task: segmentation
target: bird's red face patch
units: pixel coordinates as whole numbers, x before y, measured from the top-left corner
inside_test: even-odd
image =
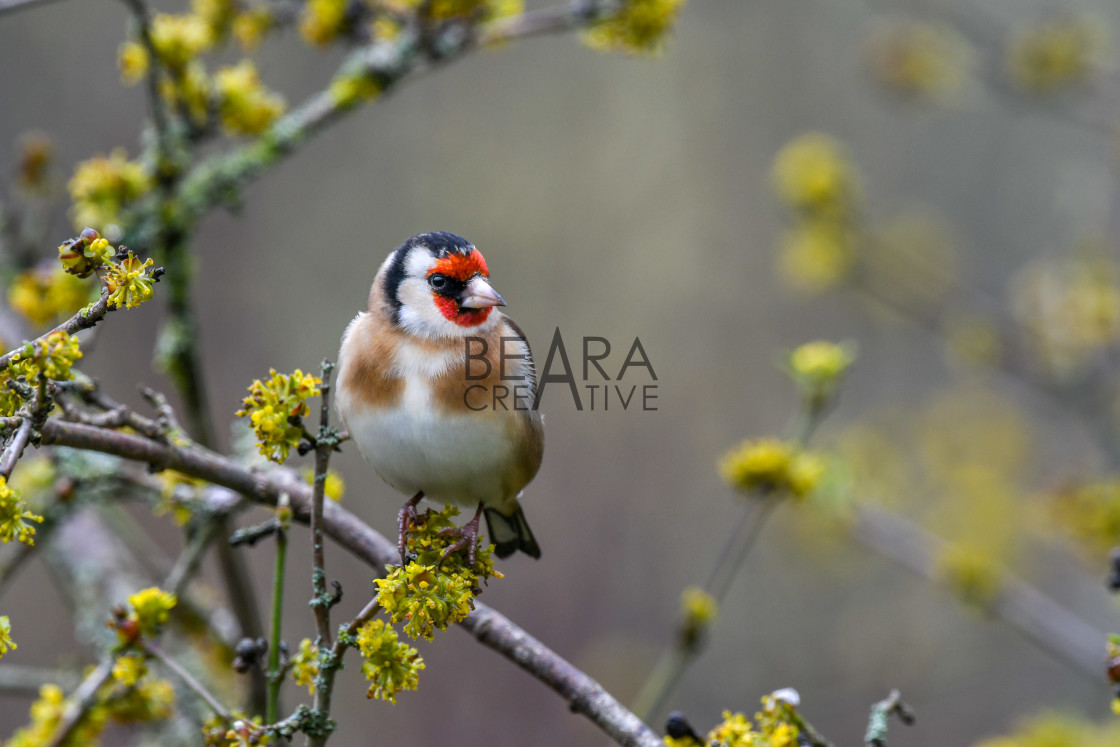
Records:
[[[475,275],[488,276],[488,269],[482,254],[475,248],[467,255],[450,253],[436,262],[427,275],[440,274],[463,283],[467,282]],[[492,309],[488,307],[481,309],[461,309],[456,299],[433,292],[433,299],[438,309],[444,317],[460,326],[471,327],[479,325],[486,321]]]

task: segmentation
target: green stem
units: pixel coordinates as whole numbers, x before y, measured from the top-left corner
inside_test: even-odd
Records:
[[[276,534],[277,544],[276,559],[273,584],[273,598],[268,670],[267,675],[267,698],[265,723],[270,724],[278,719],[280,689],[283,679],[280,663],[281,634],[284,582],[287,547],[287,522],[283,522]],[[281,510],[288,510],[285,505]]]

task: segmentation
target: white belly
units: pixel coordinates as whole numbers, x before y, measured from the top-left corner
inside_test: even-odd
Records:
[[[489,412],[457,415],[434,414],[426,398],[426,385],[414,379],[408,382],[401,404],[390,409],[348,411],[347,426],[357,447],[384,480],[402,493],[411,495],[421,491],[432,500],[473,506],[480,502],[498,507],[514,496],[503,495],[502,478],[510,468],[514,453],[502,418]]]

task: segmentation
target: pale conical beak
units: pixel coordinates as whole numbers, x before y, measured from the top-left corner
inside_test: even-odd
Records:
[[[490,285],[484,277],[477,276],[469,280],[460,303],[460,309],[482,309],[497,306],[506,306],[506,302]]]

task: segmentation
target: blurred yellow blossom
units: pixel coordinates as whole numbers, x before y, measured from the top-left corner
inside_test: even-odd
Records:
[[[1083,82],[1092,74],[1108,44],[1105,22],[1099,17],[1072,13],[1059,16],[1033,26],[1021,29],[1015,36],[1008,51],[1008,66],[1012,77],[1022,88],[1035,93],[1051,93],[1064,87]]]
[[[825,462],[819,455],[805,451],[795,444],[772,438],[763,438],[744,441],[720,459],[719,468],[724,480],[741,491],[786,491],[796,497],[803,497],[813,492],[825,475]]]
[[[162,99],[170,105],[180,110],[197,124],[208,122],[211,103],[211,82],[204,65],[201,60],[191,60],[177,76],[162,76],[159,82],[159,91]]]
[[[936,573],[963,602],[985,609],[995,601],[1003,582],[1003,571],[998,563],[985,548],[977,547],[947,546],[936,559]]]
[[[799,221],[785,233],[779,255],[779,270],[784,279],[794,289],[810,293],[820,293],[833,289],[847,279],[856,263],[855,238],[854,232],[840,221],[813,218]]]
[[[181,71],[194,58],[211,47],[215,40],[212,29],[204,18],[194,14],[179,15],[156,13],[152,19],[150,31],[152,46],[160,60],[170,68]]]
[[[844,375],[855,359],[855,350],[853,344],[839,344],[826,341],[816,341],[799,346],[789,356],[787,364],[791,376],[811,409],[818,410],[832,398]]]
[[[8,616],[0,616],[0,658],[9,651],[17,649],[17,645],[11,637],[11,624]]]
[[[982,741],[976,747],[1113,747],[1120,742],[1120,723],[1114,721],[1103,724],[1095,724],[1081,717],[1068,714],[1048,713],[1027,719],[1020,723],[1012,734]]]
[[[77,277],[64,271],[62,267],[48,269],[42,267],[29,270],[15,277],[8,289],[8,301],[12,308],[20,313],[34,325],[40,326],[67,318],[83,307],[89,299],[90,286]]]
[[[346,0],[308,0],[301,15],[299,29],[301,35],[308,43],[319,46],[324,46],[331,43],[343,32],[346,22]]]
[[[1081,256],[1061,261],[1038,261],[1027,265],[1018,272],[1011,289],[1012,309],[1041,368],[1059,380],[1075,375],[1096,357],[1115,344],[1120,334],[1120,284],[1117,264],[1104,256]]]
[[[325,480],[324,487],[324,493],[326,497],[336,502],[341,501],[345,491],[345,482],[339,473],[333,470],[328,470]],[[314,480],[314,470],[307,469],[302,472],[304,477],[309,483],[313,484]]]
[[[818,216],[838,218],[849,215],[861,196],[857,174],[841,144],[830,136],[817,132],[810,132],[799,136],[783,147],[776,157],[774,167],[774,183],[779,196],[792,207]]]
[[[232,31],[244,50],[252,51],[258,48],[265,35],[274,27],[275,22],[271,8],[267,4],[255,3],[250,7],[237,15],[232,24]]]
[[[318,647],[309,639],[305,638],[301,641],[296,653],[291,657],[290,668],[290,675],[296,684],[307,688],[312,696],[315,692],[315,680],[319,671],[319,656]]]
[[[148,670],[142,654],[131,652],[117,657],[112,668],[112,676],[115,681],[127,687],[134,686],[140,679],[146,675]]]
[[[343,72],[336,76],[330,83],[328,90],[330,96],[339,108],[348,108],[363,102],[375,99],[381,92],[381,86],[377,79],[363,72]]]
[[[684,0],[624,0],[618,12],[595,24],[583,34],[584,42],[592,48],[601,51],[623,51],[630,54],[647,54],[660,52],[676,21],[677,17],[684,4]]]
[[[108,157],[97,156],[79,164],[68,185],[73,204],[72,217],[76,228],[86,226],[99,226],[104,232],[119,222],[121,211],[150,189],[152,185],[151,178],[140,163],[128,160],[124,149],[115,149]]]
[[[215,86],[219,96],[219,111],[223,127],[232,135],[255,135],[264,131],[284,112],[285,106],[282,98],[264,87],[251,60],[243,60],[237,66],[219,69],[214,78]]]
[[[143,78],[149,69],[150,62],[147,50],[142,44],[134,41],[129,41],[121,44],[118,50],[118,66],[120,70],[122,81],[127,85],[133,85]]]
[[[130,596],[128,600],[131,610],[128,614],[128,620],[135,622],[141,635],[150,636],[157,635],[168,621],[170,612],[178,603],[175,594],[163,590],[158,587],[149,587]]]
[[[238,0],[191,0],[193,15],[203,20],[210,29],[211,36],[214,41],[224,39],[229,32],[234,19],[238,11]]]
[[[951,27],[941,24],[910,21],[891,21],[879,25],[873,31],[870,42],[870,58],[873,72],[885,86],[902,95],[927,99],[939,99],[959,90],[966,76],[971,60],[970,50],[966,41]]]
[[[24,134],[20,139],[18,162],[18,185],[29,192],[42,192],[48,185],[48,176],[55,157],[55,147],[50,138],[44,134],[32,131]]]
[[[34,545],[34,537],[36,530],[32,523],[42,523],[45,518],[30,511],[28,504],[24,501],[20,492],[12,488],[5,477],[0,474],[0,542],[8,543],[14,540],[27,545]]]

